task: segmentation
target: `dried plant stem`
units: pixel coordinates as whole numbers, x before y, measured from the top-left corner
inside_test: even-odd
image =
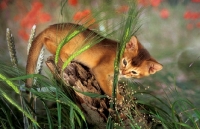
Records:
[[[29,54],[29,50],[30,48],[35,35],[36,29],[36,25],[33,25],[32,30],[31,28],[31,33],[29,38],[27,50],[27,56]]]
[[[11,60],[11,62],[16,69],[18,65],[18,60],[17,59],[15,46],[14,41],[14,37],[13,37],[9,28],[7,28],[6,35],[8,47]]]
[[[36,69],[35,70],[35,74],[39,74],[41,72],[44,56],[44,48],[42,48],[42,49],[39,56],[37,63]],[[34,25],[31,30],[30,38],[29,38],[27,50],[27,54],[29,54],[29,51],[31,46],[34,39],[35,34],[36,30],[36,25]],[[30,99],[30,98],[34,98],[34,100],[32,104],[33,109],[36,110],[37,105],[36,104],[36,100],[37,100],[36,96],[32,96],[31,91],[29,94],[29,101]],[[33,83],[33,85],[36,85],[37,81],[37,78],[34,78]],[[36,115],[35,117],[34,117],[36,121],[37,119]]]
[[[40,52],[40,54],[38,58],[37,65],[35,70],[35,74],[40,74],[42,69],[42,65],[44,60],[44,47],[43,47]],[[37,79],[38,78],[34,78],[33,86],[34,85],[36,85]]]
[[[14,68],[16,68],[18,75],[19,75],[18,65],[18,61],[17,59],[15,46],[14,41],[14,37],[13,37],[9,28],[7,28],[6,32],[6,36],[7,40],[8,48],[10,54],[11,62],[12,63]],[[29,124],[28,125],[28,121],[27,116],[26,118],[24,113],[23,112],[23,118],[24,128],[27,129]],[[22,97],[21,91],[19,92],[20,96],[20,101],[23,111],[24,109],[24,101]],[[19,82],[19,86],[21,84],[20,80]]]

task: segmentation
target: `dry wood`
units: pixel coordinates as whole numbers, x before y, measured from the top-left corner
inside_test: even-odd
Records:
[[[57,66],[54,62],[54,57],[49,57],[46,62],[46,64],[49,68],[54,76],[58,81],[62,81],[67,85],[65,86],[70,86],[79,91],[84,92],[88,92],[95,93],[101,95],[105,95],[99,86],[98,82],[97,81],[88,68],[84,66],[77,62],[73,62],[69,64],[65,70],[61,72],[61,68],[63,64],[63,63],[60,59]],[[70,92],[71,96],[74,96],[76,105],[82,110],[85,115],[87,122],[93,125],[98,126],[96,128],[104,129],[106,125],[106,122],[109,116],[109,112],[112,116],[113,117],[117,115],[109,108],[109,101],[111,100],[106,97],[104,98],[92,98],[83,94],[79,92],[71,91],[73,92]],[[123,122],[126,129],[130,128],[130,120],[126,118],[124,114],[126,114],[129,109],[133,107],[133,105],[128,104],[124,103],[123,105],[118,105],[117,110],[118,108],[118,112],[124,120]],[[140,123],[141,127],[149,127],[149,120],[147,116],[143,114],[138,112],[137,115],[134,113],[132,114],[135,119],[135,123],[136,122]],[[134,109],[139,109],[144,107],[140,105],[134,105]],[[120,120],[118,119],[115,118],[116,120]],[[123,89],[124,91],[124,86]]]
[[[49,57],[46,62],[47,65],[53,74],[56,79],[57,80],[61,81],[61,76],[66,85],[71,86],[77,90],[82,92],[86,92],[95,93],[103,96],[103,92],[99,86],[98,82],[96,81],[94,76],[93,76],[88,68],[76,62],[71,62],[65,70],[61,72],[61,67],[63,63],[60,59],[57,66],[56,66],[54,62],[54,58],[53,57]],[[100,126],[100,128],[104,128],[109,114],[109,99],[107,98],[92,98],[83,94],[79,92],[72,92],[73,96],[75,96],[76,100],[76,103],[85,114],[85,116],[87,120],[90,124],[94,124]]]

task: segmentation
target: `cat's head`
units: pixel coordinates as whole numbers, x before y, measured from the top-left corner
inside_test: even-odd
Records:
[[[153,74],[159,71],[163,68],[163,66],[150,56],[149,52],[142,46],[135,36],[132,36],[130,40],[126,45],[126,47],[122,58],[120,64],[120,75],[127,78],[140,78],[146,76],[150,76],[148,75]]]

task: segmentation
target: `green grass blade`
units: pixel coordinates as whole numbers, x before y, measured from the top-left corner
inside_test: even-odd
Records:
[[[70,108],[70,121],[71,129],[75,129],[74,117],[74,113],[72,105]]]
[[[11,129],[14,129],[14,127],[10,117],[7,112],[4,105],[1,103],[0,102],[0,107],[2,108],[0,108],[5,115],[7,119],[6,119],[8,123],[9,124]]]
[[[9,82],[17,80],[24,80],[25,79],[37,77],[38,78],[44,78],[45,76],[38,74],[31,74],[17,77],[11,78],[6,78],[6,77],[1,74],[0,73],[0,81],[8,81]],[[1,76],[2,75],[2,78]]]
[[[111,117],[109,117],[107,121],[106,128],[107,129],[113,129],[114,128],[114,124]]]
[[[65,61],[62,67],[62,70],[64,70],[67,66],[75,57],[79,55],[83,52],[90,48],[104,39],[104,37],[102,37],[98,35],[97,35],[93,37],[92,38],[91,40],[90,37],[91,36],[93,36],[93,34],[92,34],[88,36],[85,41],[82,42],[89,42],[85,44],[87,45],[85,45],[71,55],[67,60],[68,61]]]
[[[29,114],[24,110],[12,99],[1,89],[0,90],[0,95],[3,97],[10,103],[20,111],[23,113],[24,113],[24,115],[30,119],[33,123],[34,124],[38,126],[39,126],[39,125],[31,115]]]
[[[7,83],[9,87],[10,86],[15,92],[15,93],[19,94],[20,92],[17,86],[16,86],[11,82],[13,81],[7,80],[9,79],[0,73],[0,79],[1,79]]]
[[[58,129],[61,129],[62,128],[61,115],[61,103],[60,105],[59,101],[56,101],[57,107],[58,121]],[[56,89],[56,100],[60,100],[59,99],[58,94],[58,89]]]
[[[91,97],[92,98],[104,98],[108,96],[105,95],[101,95],[96,93],[88,92],[82,92],[78,90],[74,89],[75,91],[87,96]]]
[[[48,121],[48,125],[49,129],[53,129],[53,123],[52,120],[53,122],[51,115],[51,113],[46,104],[43,100],[42,102],[46,111]]]
[[[113,87],[112,96],[113,100],[115,100],[116,94],[116,90],[118,83],[119,67],[120,60],[124,52],[126,44],[133,34],[135,34],[135,29],[137,26],[139,10],[138,11],[136,1],[131,1],[133,2],[129,5],[133,5],[131,6],[130,6],[127,18],[124,20],[126,21],[124,29],[122,32],[122,34],[123,34],[119,44],[115,60],[114,65],[114,72]],[[110,104],[112,105],[110,105],[112,109],[115,107],[115,101],[112,101],[114,102]]]
[[[180,127],[175,128],[177,129],[183,128],[186,129],[194,129],[194,128],[184,123],[177,123],[175,124],[182,126]]]
[[[55,59],[55,63],[58,63],[58,59],[59,59],[60,52],[63,46],[67,43],[74,37],[78,35],[80,33],[86,29],[87,28],[85,28],[81,26],[77,27],[75,30],[71,30],[71,34],[70,32],[61,42],[60,44],[59,42],[59,44],[56,51]]]
[[[1,121],[1,125],[2,129],[7,129],[6,125]]]

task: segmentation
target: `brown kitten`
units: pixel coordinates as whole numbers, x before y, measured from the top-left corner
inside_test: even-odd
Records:
[[[112,80],[109,78],[112,77],[114,73],[114,62],[116,55],[117,46],[118,42],[105,38],[97,44],[85,51],[73,59],[89,67],[95,76],[101,88],[107,95],[112,96]],[[138,78],[152,74],[153,74],[162,69],[162,65],[157,62],[156,60],[152,58],[148,52],[140,43],[135,36],[132,36],[130,40],[127,44],[120,64],[120,75],[121,75],[127,78],[132,78],[130,77]],[[80,25],[69,23],[62,23],[60,24],[55,24],[50,26],[39,34],[34,40],[30,49],[28,57],[27,62],[26,70],[27,74],[33,74],[35,70],[36,64],[38,57],[43,45],[45,45],[46,49],[51,53],[55,55],[57,47],[62,40],[72,31],[75,31]],[[81,47],[86,44],[85,40],[90,36],[91,40],[94,36],[102,37],[94,32],[88,29],[87,29],[80,33],[72,39],[66,44],[62,48],[59,56],[64,63],[71,54]],[[31,78],[26,80],[26,86],[31,88],[33,80]],[[118,93],[117,98],[121,101],[123,97]]]

